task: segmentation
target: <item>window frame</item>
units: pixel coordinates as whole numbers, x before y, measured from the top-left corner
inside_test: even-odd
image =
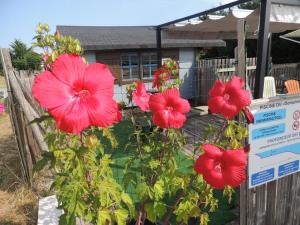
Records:
[[[140,58],[141,66],[141,78],[142,80],[153,79],[154,77],[154,72],[157,68],[158,67],[157,58],[157,53],[153,52],[144,52],[142,53],[141,54],[141,60]],[[148,67],[149,68],[150,76],[148,77],[144,77],[144,67]],[[143,57],[144,57],[147,56],[148,60],[148,62],[147,63],[143,63]],[[156,61],[155,59],[153,64],[151,58],[151,57],[154,56],[156,57]],[[152,68],[155,67],[155,69]]]
[[[121,54],[120,59],[121,57],[120,63],[122,80],[126,81],[130,81],[139,80],[140,78],[140,58],[138,53],[130,52],[131,53],[127,53]],[[130,57],[137,57],[138,61],[137,65],[136,65],[138,72],[138,76],[137,78],[133,77],[132,68],[133,70],[132,58]],[[129,80],[128,78],[124,78],[124,70],[122,69],[129,69]],[[123,63],[123,57],[128,57],[128,62],[129,62],[128,66],[124,66]]]

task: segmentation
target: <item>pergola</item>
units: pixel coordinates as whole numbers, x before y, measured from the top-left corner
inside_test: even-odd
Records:
[[[180,38],[184,37],[192,39],[202,37],[214,39],[238,39],[238,46],[244,46],[244,38],[258,38],[257,53],[257,62],[255,82],[254,93],[254,99],[261,98],[263,93],[264,77],[267,71],[269,55],[269,41],[270,33],[279,33],[288,30],[296,30],[300,28],[300,0],[260,0],[260,7],[252,12],[246,10],[236,15],[232,12],[227,17],[211,18],[209,14],[236,6],[242,3],[250,2],[252,0],[240,0],[227,4],[208,10],[161,24],[156,27],[157,33],[156,37],[157,43],[157,53],[160,64],[161,62],[161,44],[162,36],[170,38]],[[246,22],[249,31],[247,35],[243,34]],[[204,16],[209,18],[203,21],[198,19]],[[239,26],[244,29],[240,34],[238,29]],[[238,24],[237,19],[241,18],[242,23]],[[238,62],[242,64],[246,62]]]

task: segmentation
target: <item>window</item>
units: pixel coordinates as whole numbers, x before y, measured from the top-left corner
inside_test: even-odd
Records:
[[[121,58],[121,62],[122,78],[125,80],[130,80],[139,79],[139,59],[138,54],[132,53],[130,54],[122,55]]]
[[[122,79],[125,80],[147,79],[151,79],[153,77],[154,73],[154,72],[157,68],[157,57],[156,53],[150,52],[152,53],[148,53],[144,52],[146,53],[130,53],[121,55],[121,67]]]
[[[157,55],[154,53],[144,53],[141,55],[142,71],[142,78],[144,79],[148,79],[153,77],[154,73],[154,72],[157,68]]]

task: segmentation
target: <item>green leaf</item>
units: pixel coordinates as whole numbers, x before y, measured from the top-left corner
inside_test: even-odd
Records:
[[[59,225],[76,225],[76,220],[75,216],[68,214],[64,214],[60,216],[59,219]]]
[[[154,205],[154,209],[158,217],[162,218],[166,213],[167,212],[167,208],[165,204],[161,202],[155,202]]]
[[[117,140],[116,139],[114,135],[109,128],[104,128],[103,131],[103,136],[107,138],[110,142],[112,147],[115,148],[118,146]]]
[[[209,221],[209,215],[206,213],[202,213],[200,217],[200,225],[207,225]]]
[[[126,173],[125,173],[123,178],[122,181],[124,185],[125,188],[128,189],[126,188],[130,185],[128,184],[133,184],[134,186],[137,182],[137,174],[134,172],[128,172]]]
[[[97,225],[106,225],[108,220],[109,224],[111,224],[111,217],[110,213],[107,209],[103,209],[98,211],[98,216]]]
[[[40,123],[46,120],[49,120],[53,118],[49,115],[44,115],[38,118],[36,118],[29,122],[28,125],[30,125],[36,123]]]
[[[160,166],[160,161],[158,160],[151,160],[149,163],[149,165],[152,170],[158,168],[159,164]]]
[[[117,209],[116,211],[115,209],[115,214],[116,220],[118,225],[126,225],[126,220],[128,216],[128,211],[124,209]]]
[[[135,209],[134,204],[131,198],[127,193],[123,192],[122,191],[121,197],[122,201],[126,204],[129,210],[131,216],[134,216],[135,212]]]
[[[146,203],[144,207],[145,210],[147,214],[147,219],[154,223],[155,223],[157,218],[156,215],[154,208],[153,203]]]
[[[33,167],[33,171],[36,172],[41,171],[47,164],[53,160],[54,160],[54,156],[52,152],[43,152],[42,155],[42,159],[38,161],[37,162]]]
[[[160,180],[156,182],[153,189],[154,193],[155,199],[158,200],[162,199],[164,194],[164,188],[163,190],[164,185],[163,181]]]
[[[146,183],[144,182],[140,183],[139,183],[136,188],[136,192],[138,196],[139,199],[141,200],[145,198],[146,196],[147,198],[147,193],[148,187]]]

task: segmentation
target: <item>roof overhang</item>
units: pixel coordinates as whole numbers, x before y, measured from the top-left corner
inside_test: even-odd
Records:
[[[244,19],[246,24],[246,39],[254,39],[258,38],[259,21],[260,13],[260,7],[255,10],[246,10],[234,9],[226,16],[218,16],[208,15],[207,19],[203,20],[196,18],[162,27],[162,36],[165,38],[171,38],[175,39],[179,38],[202,39],[237,39],[237,21],[240,19]],[[300,29],[300,7],[296,6],[276,4],[271,4],[270,23],[270,33],[281,33],[290,30]]]
[[[300,29],[297,30],[280,36],[280,38],[281,38],[295,43],[300,44]]]

